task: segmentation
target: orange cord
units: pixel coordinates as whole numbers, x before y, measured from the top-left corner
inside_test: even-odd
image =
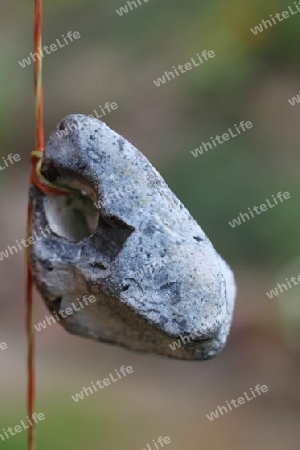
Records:
[[[26,252],[26,264],[27,268],[26,291],[26,327],[28,339],[28,376],[27,399],[27,414],[30,419],[33,415],[35,403],[35,385],[34,354],[35,342],[33,328],[33,308],[32,285],[32,273],[30,268],[29,259],[29,251],[27,247]],[[28,429],[28,450],[35,450],[34,433],[34,429],[31,424]],[[30,202],[29,201],[28,207],[27,230],[27,237],[28,239],[31,227],[32,209]]]
[[[32,172],[30,178],[30,182],[34,184],[44,193],[50,195],[69,195],[72,190],[54,185],[48,182],[41,174],[40,169],[44,148],[43,106],[42,64],[42,0],[35,0],[35,12],[34,35],[35,53],[39,56],[35,58],[34,73],[34,79],[36,103],[36,149],[32,154]],[[26,284],[26,328],[28,340],[28,374],[27,397],[27,414],[30,420],[34,412],[36,384],[35,386],[35,339],[33,327],[33,279],[30,262],[29,246],[26,250],[26,267],[27,271]],[[36,450],[36,445],[35,440],[34,425],[30,425],[28,429],[28,450]],[[30,237],[32,222],[32,206],[29,200],[28,206],[27,221],[27,238]]]

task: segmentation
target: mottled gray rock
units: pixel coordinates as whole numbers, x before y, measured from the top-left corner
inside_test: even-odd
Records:
[[[36,241],[31,248],[31,264],[36,283],[50,311],[57,313],[75,304],[86,294],[96,296],[96,301],[61,319],[60,323],[71,333],[103,342],[114,343],[134,350],[158,354],[181,359],[207,359],[216,355],[223,347],[229,332],[234,307],[235,285],[231,270],[216,252],[202,230],[145,157],[127,141],[98,120],[81,115],[72,115],[65,118],[52,133],[47,144],[42,169],[43,175],[51,181],[81,190],[87,195],[76,194],[69,197],[46,196],[35,187],[30,187],[33,207],[33,220],[32,231],[37,233],[47,225],[57,225],[57,230]],[[172,343],[180,337],[181,346],[172,351]],[[59,133],[66,132],[62,138]]]

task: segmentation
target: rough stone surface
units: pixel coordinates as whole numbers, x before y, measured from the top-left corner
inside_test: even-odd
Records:
[[[66,317],[59,322],[71,333],[103,342],[112,343],[138,351],[153,353],[175,358],[195,360],[208,359],[218,354],[225,344],[229,332],[234,307],[235,287],[232,271],[216,252],[206,235],[182,204],[170,190],[163,179],[144,156],[126,140],[98,120],[81,115],[70,115],[63,120],[52,133],[47,144],[42,169],[43,175],[51,181],[84,191],[66,198],[46,196],[32,185],[30,194],[33,206],[33,219],[32,232],[38,233],[49,224],[56,225],[58,229],[31,245],[31,264],[37,286],[51,312],[57,313],[75,304],[86,294],[96,296],[96,301]],[[173,351],[170,345],[179,338],[182,346]],[[66,133],[62,138],[58,133]]]

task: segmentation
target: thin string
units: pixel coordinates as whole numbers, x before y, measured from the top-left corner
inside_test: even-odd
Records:
[[[44,153],[44,137],[43,114],[43,96],[42,73],[42,0],[35,0],[34,40],[35,53],[34,76],[35,95],[36,103],[35,109],[36,121],[36,148],[31,155],[31,159],[33,167],[30,178],[30,182],[34,184],[44,193],[50,195],[69,195],[73,190],[49,182],[41,173],[41,166]],[[28,371],[27,388],[27,414],[29,419],[31,419],[34,412],[36,387],[35,378],[35,340],[33,324],[33,277],[30,262],[29,246],[26,250],[26,328],[28,345],[27,354],[27,367]],[[35,421],[30,421],[28,431],[28,442],[27,446],[28,450],[36,450],[35,433]],[[29,200],[27,214],[27,239],[29,239],[32,225],[32,206]]]
[[[27,359],[28,369],[27,392],[27,415],[30,420],[34,412],[35,402],[35,391],[36,387],[35,382],[35,338],[33,328],[33,294],[32,296],[33,286],[32,273],[29,260],[29,246],[26,252],[26,265],[27,269],[26,288],[26,327],[28,342]],[[34,42],[36,55],[34,69],[34,79],[36,103],[36,149],[41,153],[44,149],[43,107],[42,67],[42,60],[41,53],[42,39],[41,35],[42,25],[42,0],[35,0]],[[30,421],[28,431],[28,450],[36,450],[35,437],[34,421]],[[27,221],[27,238],[29,238],[32,221],[32,206],[29,200],[28,206]]]
[[[35,52],[36,54],[34,69],[34,78],[36,102],[36,148],[39,152],[44,150],[43,106],[42,70],[41,46],[42,42],[41,32],[42,26],[42,0],[35,0],[35,12],[34,35]],[[32,292],[33,288],[32,277],[32,273],[29,261],[29,251],[27,248],[26,255],[27,276],[26,297],[27,310],[26,319],[26,327],[28,339],[28,375],[27,398],[27,414],[30,420],[34,412],[35,402],[35,341],[33,327],[33,299]],[[35,436],[34,421],[30,421],[28,432],[28,450],[35,450]],[[32,221],[32,206],[29,201],[28,207],[27,224],[27,239],[29,237]]]
[[[28,355],[27,359],[28,369],[27,392],[27,414],[30,419],[33,415],[35,403],[35,363],[34,358],[35,342],[33,328],[33,315],[32,278],[32,274],[29,262],[29,251],[27,247],[26,252],[27,280],[26,278],[26,328],[28,339]],[[28,450],[35,450],[34,425],[29,425],[28,432],[28,444],[27,446]],[[27,227],[27,238],[29,238],[30,228],[31,230],[32,210],[30,202],[28,204]],[[34,421],[30,421],[30,423],[34,423]]]

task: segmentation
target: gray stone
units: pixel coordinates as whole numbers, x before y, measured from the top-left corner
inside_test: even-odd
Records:
[[[45,196],[33,185],[30,193],[33,206],[33,218],[32,233],[40,234],[47,225],[56,225],[56,231],[47,234],[31,246],[31,264],[36,284],[49,310],[60,319],[59,311],[72,307],[72,313],[59,321],[70,333],[99,341],[116,344],[133,350],[158,354],[174,358],[195,360],[208,359],[218,354],[225,344],[229,332],[234,307],[235,285],[232,271],[216,252],[206,235],[146,158],[126,140],[98,120],[81,115],[70,115],[64,119],[52,133],[46,147],[41,173],[50,181],[77,189],[77,193],[68,197]],[[93,295],[96,299],[93,303],[83,304],[81,300],[84,295]]]

